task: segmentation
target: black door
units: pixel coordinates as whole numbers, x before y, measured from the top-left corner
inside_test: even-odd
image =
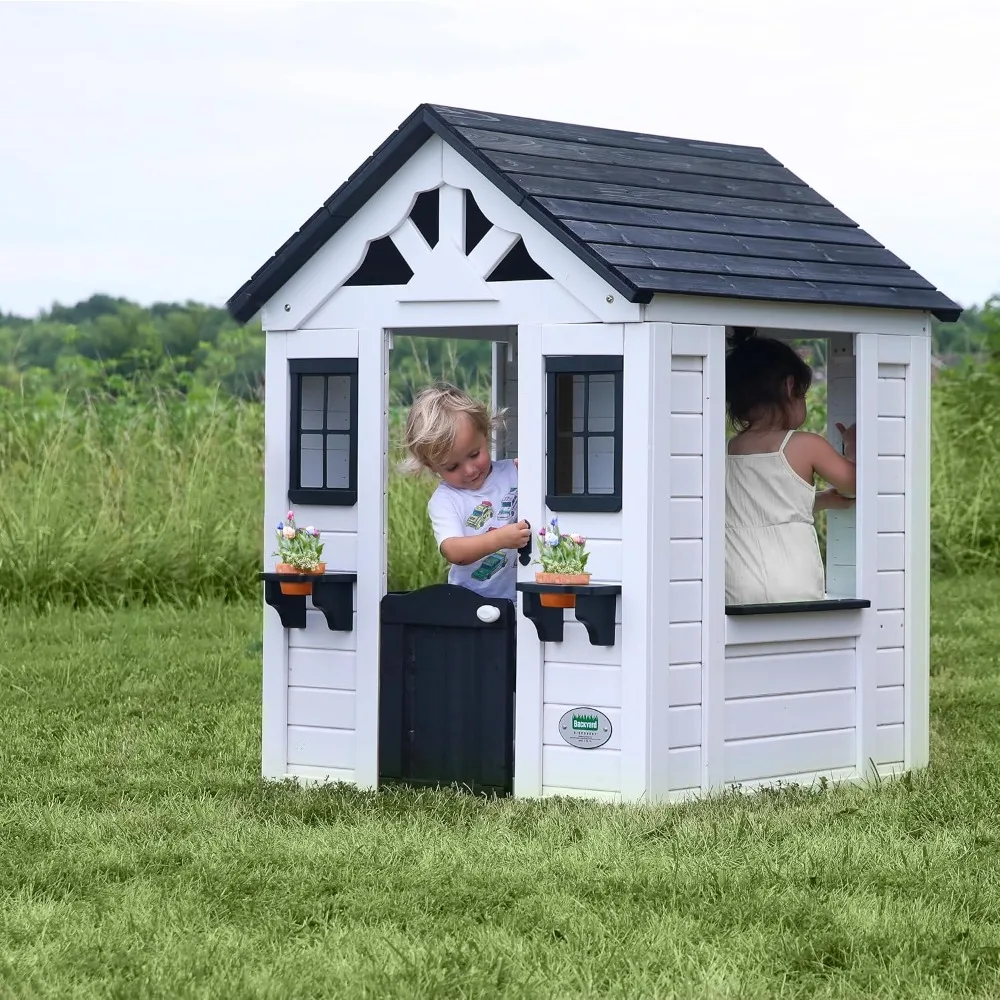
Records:
[[[381,603],[379,780],[423,786],[459,784],[478,792],[511,795],[513,788],[513,757],[516,618],[513,601],[480,597],[466,588],[445,584],[406,593],[385,595]],[[487,619],[495,608],[500,614],[493,622],[480,618],[480,610]]]

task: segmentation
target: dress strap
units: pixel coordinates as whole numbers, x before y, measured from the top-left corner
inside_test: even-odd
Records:
[[[790,438],[795,432],[794,428],[787,431],[778,450],[779,454],[783,453],[786,445]]]

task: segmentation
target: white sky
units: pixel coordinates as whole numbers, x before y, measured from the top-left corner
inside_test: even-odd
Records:
[[[1000,5],[990,0],[614,0],[598,4],[529,2],[332,2],[68,3],[0,2],[0,309],[25,315],[102,292],[143,302],[193,299],[221,305],[421,101],[688,138],[762,146],[950,296],[967,306],[1000,291],[1000,56]]]

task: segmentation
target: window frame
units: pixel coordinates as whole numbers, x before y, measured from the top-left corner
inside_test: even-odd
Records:
[[[623,355],[545,355],[546,395],[546,506],[553,512],[620,512],[622,508],[623,446]],[[589,488],[587,441],[592,437],[611,437],[614,442],[613,475],[613,489],[611,494],[561,494],[554,491],[556,479],[556,447],[558,438],[555,412],[556,386],[558,375],[587,375],[584,399],[584,431],[571,436],[584,438],[584,489]],[[614,430],[610,434],[602,432],[592,433],[586,425],[589,413],[590,375],[611,373],[614,377]]]
[[[290,415],[288,500],[292,503],[326,506],[353,506],[357,504],[358,452],[358,360],[354,358],[297,358],[288,360],[288,374],[290,381]],[[316,433],[316,429],[303,430],[301,423],[301,378],[308,375],[328,377],[347,375],[350,380],[350,399],[349,403],[350,425],[347,431],[327,431],[327,410],[324,404],[322,433],[324,440],[324,479],[326,464],[326,439],[332,434],[349,437],[349,472],[348,487],[301,487],[301,440],[303,433]],[[324,382],[324,402],[326,404],[328,388]]]

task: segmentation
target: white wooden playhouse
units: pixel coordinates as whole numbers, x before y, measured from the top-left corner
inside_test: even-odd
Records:
[[[930,318],[956,319],[961,309],[763,150],[421,105],[228,302],[240,322],[260,313],[266,334],[266,474],[263,543],[270,567],[275,527],[289,508],[322,530],[328,575],[309,598],[283,598],[265,573],[262,773],[268,777],[330,778],[373,788],[382,780],[459,781],[525,796],[561,794],[653,801],[741,784],[865,777],[919,767],[928,760]],[[470,593],[445,586],[399,598],[386,594],[387,374],[394,333],[488,339],[494,343],[494,396],[512,415],[497,455],[519,456],[519,514],[537,528],[558,512],[564,529],[588,535],[595,594],[571,610],[541,611],[528,591],[491,623]],[[858,423],[859,483],[855,510],[828,514],[828,601],[816,605],[727,608],[724,602],[724,371],[727,330],[738,325],[783,338],[829,338],[829,420]],[[600,725],[597,737],[566,733],[573,714]],[[518,579],[530,585],[536,567],[521,564]]]

